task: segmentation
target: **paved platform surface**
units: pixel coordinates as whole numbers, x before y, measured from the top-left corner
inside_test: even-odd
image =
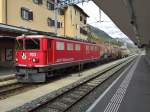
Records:
[[[0,77],[3,76],[5,76],[15,74],[15,68],[9,67],[4,67],[0,66]]]
[[[48,84],[32,90],[16,95],[3,100],[0,100],[0,111],[4,112],[7,111],[11,110],[17,107],[21,106],[26,103],[30,102],[38,98],[54,91],[66,86],[75,82],[81,79],[89,76],[92,75],[97,72],[107,68],[108,67],[121,61],[125,61],[127,59],[123,59],[116,61],[106,64],[103,65],[87,71],[83,72],[80,75],[82,76],[79,76],[78,72],[77,74],[75,74],[69,75],[69,76],[63,79],[54,81],[55,82],[49,83]]]
[[[124,71],[125,72],[121,74],[121,76],[116,79],[109,88],[107,88],[105,92],[99,97],[87,111],[88,112],[150,112],[150,67],[144,58],[143,54],[142,56],[139,56],[137,60]]]

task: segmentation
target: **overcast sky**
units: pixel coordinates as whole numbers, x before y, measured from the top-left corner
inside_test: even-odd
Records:
[[[100,21],[100,16],[99,9],[91,0],[90,2],[81,4],[78,5],[90,16],[87,21],[88,23],[99,28],[107,33],[114,38],[127,38],[127,36],[120,31],[118,27],[117,29],[117,27],[104,12],[101,11],[101,21],[104,21],[102,22],[98,22],[96,21]]]

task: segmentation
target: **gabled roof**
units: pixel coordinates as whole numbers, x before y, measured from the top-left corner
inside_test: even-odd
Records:
[[[76,4],[72,4],[72,6],[73,6],[77,9],[83,14],[87,17],[89,17],[89,15],[81,8],[77,5]]]

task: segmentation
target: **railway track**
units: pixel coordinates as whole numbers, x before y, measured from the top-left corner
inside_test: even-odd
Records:
[[[43,84],[30,85],[32,84],[24,84],[17,82],[12,83],[6,84],[2,86],[1,84],[0,89],[0,100],[5,99],[11,96],[19,94],[29,90],[33,89],[42,85]]]
[[[0,77],[0,82],[2,82],[15,79],[15,75],[10,75],[8,76],[4,76]]]
[[[12,93],[14,93],[14,91],[17,91],[22,88],[26,86],[25,85],[17,83],[15,83],[6,85],[0,87],[0,99],[3,99],[10,95]]]
[[[90,93],[100,85],[103,83],[112,76],[120,70],[126,65],[130,63],[130,62],[134,60],[134,57],[133,57],[128,60],[107,68],[106,70],[102,71],[101,72],[94,75],[90,79],[86,80],[71,88],[66,91],[63,92],[55,97],[51,99],[41,103],[37,106],[33,108],[28,108],[28,111],[31,112],[49,112],[64,112],[68,110]]]
[[[34,85],[33,83],[33,85],[29,84],[24,84],[18,83],[18,82],[15,78],[14,80],[15,76],[13,74],[12,76],[6,77],[1,78],[0,81],[0,100],[5,99],[11,96],[19,94],[28,90],[30,90],[34,88],[38,87],[42,85],[45,85],[43,84],[38,84]],[[46,84],[52,81],[50,80],[46,83],[44,84]],[[57,80],[57,79],[58,78],[54,79]]]

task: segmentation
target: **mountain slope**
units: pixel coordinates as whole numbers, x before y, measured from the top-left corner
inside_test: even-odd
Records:
[[[96,41],[100,41],[100,43],[109,43],[114,44],[121,45],[122,43],[113,38],[103,31],[97,28],[90,25],[87,26],[89,34],[89,39],[92,40],[96,39]]]

